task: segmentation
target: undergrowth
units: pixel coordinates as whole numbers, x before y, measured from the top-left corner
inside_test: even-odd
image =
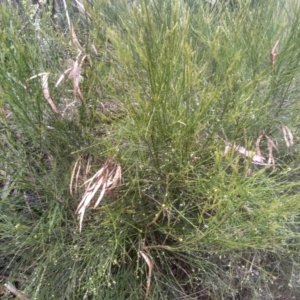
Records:
[[[50,7],[39,5],[1,5],[0,44],[0,109],[1,129],[0,172],[1,177],[0,226],[0,261],[1,299],[9,299],[14,295],[22,299],[288,299],[299,296],[299,237],[299,146],[297,137],[299,130],[299,74],[300,12],[297,6],[286,6],[280,1],[197,1],[191,0],[113,1],[81,1],[83,9],[68,2],[58,22]]]

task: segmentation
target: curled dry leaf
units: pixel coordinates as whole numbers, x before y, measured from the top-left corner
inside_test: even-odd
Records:
[[[28,82],[33,79],[39,77],[41,77],[42,81],[42,88],[44,97],[47,101],[51,107],[52,109],[55,113],[59,113],[57,108],[52,99],[50,95],[50,93],[48,85],[48,79],[49,73],[44,72],[33,76],[26,80],[26,84],[28,87]]]
[[[102,168],[93,176],[89,179],[84,182],[84,185],[86,185],[86,189],[81,201],[78,206],[76,212],[79,216],[79,226],[80,232],[82,229],[82,224],[84,216],[86,210],[90,205],[91,202],[99,191],[101,191],[93,207],[94,209],[98,206],[105,195],[110,191],[114,190],[121,181],[122,175],[121,170],[121,166],[117,163],[110,159],[107,159],[104,164]],[[81,165],[79,161],[77,161],[74,166],[71,178],[70,190],[72,193],[72,186],[75,179],[75,188],[77,188],[77,183],[79,175],[79,168],[81,168]],[[90,167],[86,166],[86,172]]]

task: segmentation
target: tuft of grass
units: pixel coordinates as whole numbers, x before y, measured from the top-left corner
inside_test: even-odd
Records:
[[[25,5],[13,11],[11,5],[1,6],[0,45],[0,178],[1,182],[0,219],[0,296],[8,300],[14,295],[22,299],[134,299],[287,299],[299,296],[299,172],[299,145],[297,137],[299,126],[299,30],[300,10],[291,2],[287,7],[280,0],[262,1],[200,1],[188,0],[100,1],[64,3],[64,17],[51,15],[49,7]]]

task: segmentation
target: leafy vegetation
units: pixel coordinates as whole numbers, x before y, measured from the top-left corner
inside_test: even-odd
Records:
[[[0,45],[0,116],[1,124],[0,173],[1,177],[0,226],[0,274],[2,299],[80,299],[290,299],[299,297],[300,246],[299,217],[299,144],[297,138],[299,127],[299,76],[300,10],[291,4],[287,7],[278,0],[262,1],[201,1],[189,0],[115,1],[99,0],[83,2],[81,9],[65,4],[63,16],[52,15],[51,8],[41,5],[1,6]]]

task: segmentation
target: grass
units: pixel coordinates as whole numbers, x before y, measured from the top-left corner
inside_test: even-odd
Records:
[[[299,12],[297,5],[287,8],[279,1],[217,1],[213,6],[206,1],[124,1],[102,1],[84,2],[85,14],[69,4],[64,14],[62,28],[56,27],[46,6],[32,18],[31,5],[18,10],[10,6],[1,6],[0,49],[0,113],[1,124],[0,172],[1,178],[0,255],[1,297],[8,300],[14,295],[22,299],[168,299],[287,299],[299,296],[299,165],[299,146],[297,136],[299,128]]]

